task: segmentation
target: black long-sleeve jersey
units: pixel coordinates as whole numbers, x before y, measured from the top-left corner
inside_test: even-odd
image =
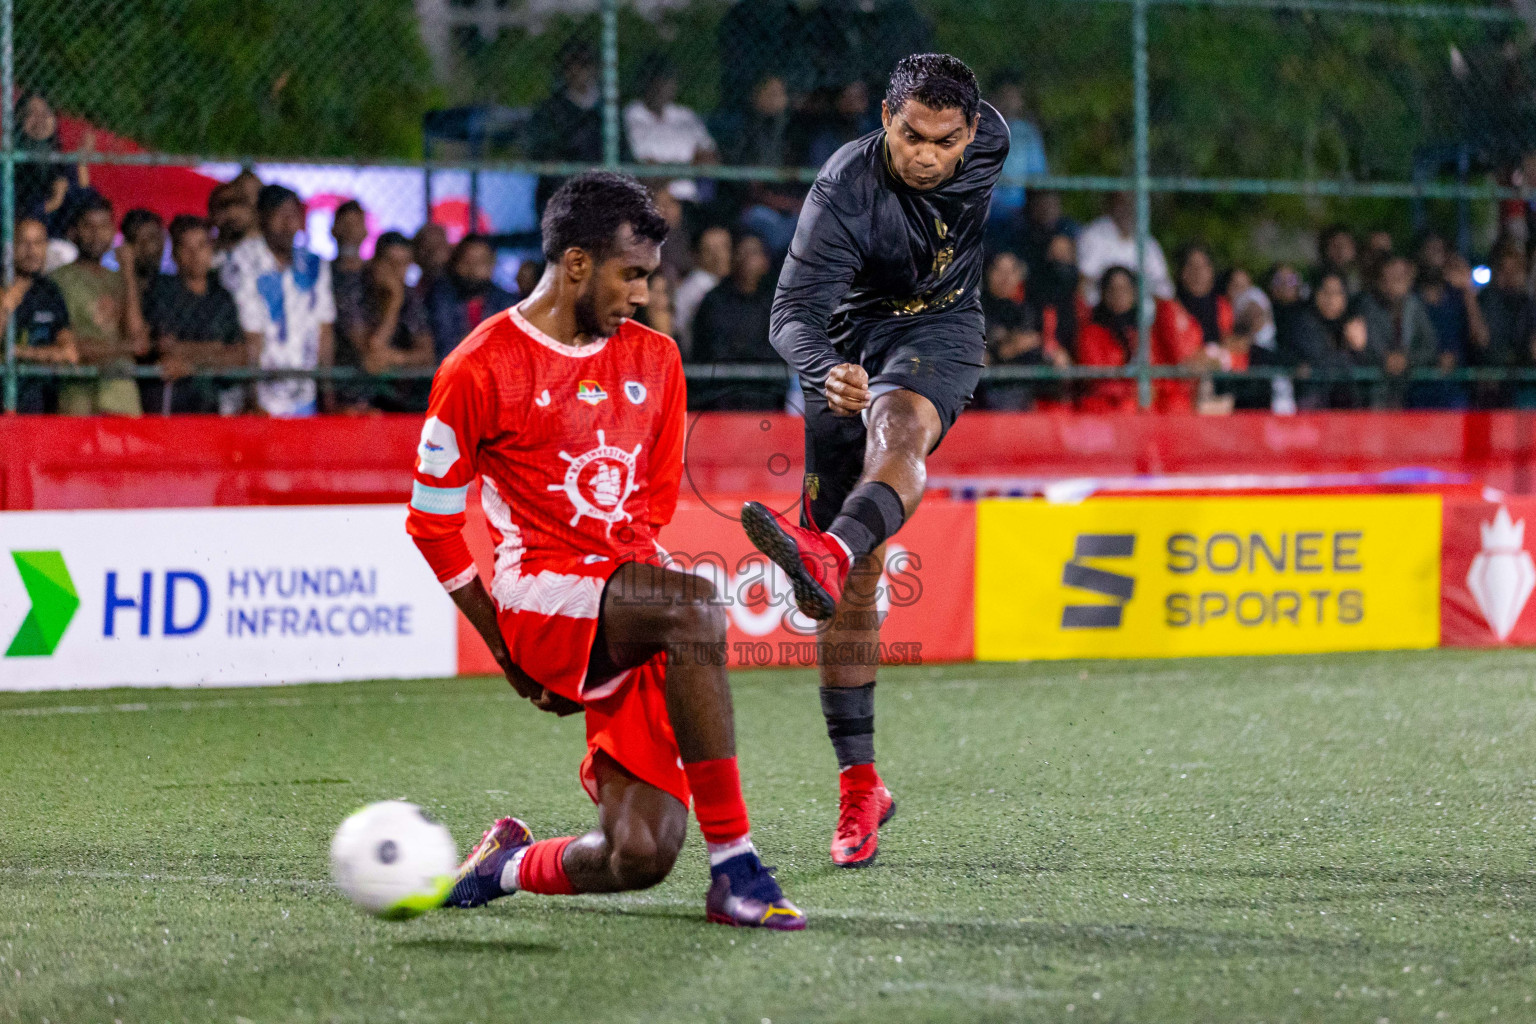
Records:
[[[980,297],[983,268],[983,234],[992,193],[1010,146],[1007,124],[993,107],[983,102],[976,137],[967,148],[956,175],[935,190],[912,190],[889,169],[884,129],[839,148],[820,172],[806,199],[780,279],[772,311],[771,337],[774,347],[810,387],[819,387],[833,367],[884,348],[890,335],[919,324],[957,329],[966,340],[974,335],[977,363],[984,331]]]

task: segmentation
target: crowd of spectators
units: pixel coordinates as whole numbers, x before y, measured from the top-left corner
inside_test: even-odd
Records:
[[[1104,215],[1081,228],[1062,216],[1058,197],[1036,190],[1021,210],[993,223],[984,299],[989,364],[1124,367],[1136,361],[1143,347],[1153,366],[1183,368],[1185,376],[1154,381],[1153,405],[1161,411],[1227,412],[1234,409],[1427,408],[1461,409],[1536,405],[1536,387],[1512,382],[1457,379],[1452,371],[1465,368],[1536,369],[1536,289],[1521,240],[1506,236],[1492,246],[1488,283],[1479,289],[1471,265],[1438,234],[1425,234],[1403,250],[1389,232],[1376,230],[1359,237],[1344,225],[1330,225],[1319,234],[1315,266],[1306,269],[1285,261],[1269,268],[1259,283],[1244,266],[1218,268],[1207,246],[1184,244],[1170,265],[1155,237],[1144,243],[1145,289],[1138,289],[1132,201],[1125,193],[1107,196]],[[981,400],[994,408],[1066,407],[1105,413],[1137,407],[1137,386],[1130,380],[1087,380],[1066,389],[1059,381],[989,386]],[[1152,327],[1144,347],[1138,332],[1137,291],[1145,292]],[[1251,369],[1264,372],[1237,379],[1230,374]]]
[[[513,291],[497,285],[495,240],[472,234],[452,244],[442,225],[378,235],[367,258],[368,215],[355,200],[333,212],[334,260],[325,261],[299,243],[307,219],[299,196],[246,170],[213,190],[205,210],[164,221],[148,209],[115,212],[80,166],[28,163],[17,178],[16,284],[0,294],[1,311],[16,322],[19,360],[94,366],[96,378],[25,378],[21,410],[74,413],[256,412],[279,416],[421,410],[428,394],[424,377],[479,323],[533,290],[543,269],[536,259],[523,262]],[[1444,374],[1462,367],[1536,369],[1536,299],[1522,238],[1514,232],[1493,246],[1489,281],[1479,289],[1468,262],[1433,234],[1402,249],[1390,233],[1331,226],[1319,234],[1314,266],[1280,263],[1257,277],[1245,266],[1219,266],[1207,246],[1184,243],[1169,260],[1155,236],[1142,246],[1147,287],[1138,288],[1134,203],[1123,193],[1106,195],[1102,215],[1081,226],[1065,214],[1059,193],[1007,185],[994,198],[982,295],[990,366],[1128,368],[1145,354],[1155,366],[1182,368],[1185,376],[1153,383],[1157,410],[1220,413],[1236,409],[1455,408],[1536,405],[1536,384],[1451,379]],[[781,364],[767,337],[774,282],[793,233],[805,186],[795,180],[734,182],[710,178],[707,166],[719,162],[764,167],[816,166],[845,143],[879,127],[878,106],[863,78],[798,93],[784,72],[767,67],[742,80],[744,100],[705,117],[678,102],[676,70],[660,59],[645,66],[637,98],[623,107],[625,159],[700,167],[699,177],[654,182],[657,205],[672,227],[642,320],[674,337],[689,363]],[[562,53],[558,85],[530,122],[542,158],[581,162],[599,160],[602,140],[596,55],[578,44]],[[1132,379],[1043,379],[1025,374],[987,383],[976,402],[993,409],[1075,408],[1104,413],[1137,407],[1138,387]],[[1033,176],[1049,169],[1019,81],[1005,75],[988,84],[987,95],[1011,124],[1010,172]],[[763,381],[695,385],[695,405],[778,408],[794,390],[768,375]],[[307,370],[334,366],[374,376],[319,382],[299,377],[240,384],[217,374],[238,367]],[[42,96],[28,95],[18,108],[22,144],[56,149],[54,114]],[[1143,313],[1153,326],[1144,341],[1137,330]]]

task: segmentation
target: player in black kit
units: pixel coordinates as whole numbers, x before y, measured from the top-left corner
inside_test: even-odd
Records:
[[[980,98],[975,74],[960,60],[944,54],[918,54],[901,59],[892,75],[882,108],[883,129],[842,147],[822,169],[806,200],[778,286],[771,320],[773,345],[798,373],[805,395],[806,475],[799,527],[756,502],[745,504],[741,520],[752,542],[789,575],[800,610],[821,622],[821,703],[840,768],[840,815],[832,845],[833,863],[851,868],[869,864],[878,850],[878,828],[894,813],[894,802],[874,768],[873,721],[878,642],[876,595],[886,541],[916,509],[926,484],[926,462],[973,393],[983,365],[982,241],[991,195],[1010,145],[1005,121]]]

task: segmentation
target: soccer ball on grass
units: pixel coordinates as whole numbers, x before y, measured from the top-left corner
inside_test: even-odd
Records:
[[[403,801],[383,801],[366,806],[344,820],[332,841],[330,855],[334,882],[360,909],[387,920],[406,920],[440,906],[452,887],[457,858],[455,845],[447,829],[426,815],[419,806]]]

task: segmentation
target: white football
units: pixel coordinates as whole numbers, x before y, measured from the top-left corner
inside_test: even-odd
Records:
[[[383,801],[361,808],[342,823],[330,846],[332,873],[336,885],[363,911],[392,921],[413,918],[441,905],[451,888],[457,864],[456,847],[446,827],[427,816],[419,806],[403,801]]]

